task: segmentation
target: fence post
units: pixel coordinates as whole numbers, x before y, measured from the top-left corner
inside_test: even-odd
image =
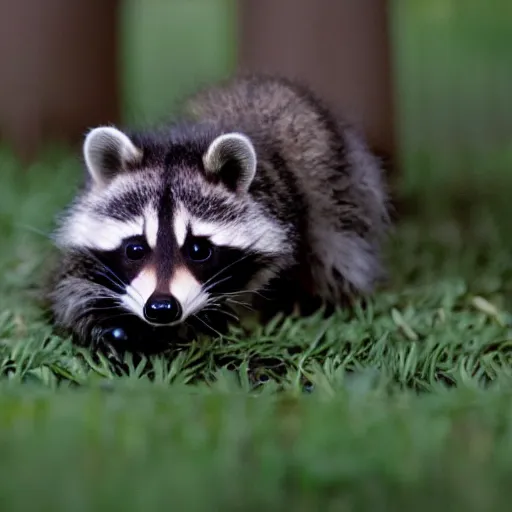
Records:
[[[344,113],[364,130],[374,150],[394,168],[395,162],[395,136],[390,31],[389,26],[388,0],[241,0],[239,9],[239,67],[247,71],[275,72],[304,80],[319,93],[340,113]]]
[[[118,39],[119,0],[0,0],[0,138],[14,147],[17,153],[25,159],[33,157],[45,142],[52,141],[75,143],[79,141],[88,127],[100,123],[117,122],[119,115]]]

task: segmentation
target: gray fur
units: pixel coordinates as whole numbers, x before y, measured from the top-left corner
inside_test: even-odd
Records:
[[[119,301],[117,291],[104,290],[89,276],[110,271],[90,253],[95,243],[104,250],[114,248],[127,233],[142,235],[157,215],[159,219],[158,246],[164,239],[175,240],[168,247],[176,247],[177,233],[171,233],[173,224],[177,211],[182,208],[199,221],[219,228],[211,234],[242,251],[250,251],[260,264],[241,289],[259,290],[293,281],[289,294],[304,293],[335,305],[354,295],[369,293],[382,275],[380,247],[388,226],[387,195],[379,164],[360,135],[352,128],[335,119],[316,97],[303,87],[283,79],[263,77],[241,77],[201,92],[185,103],[185,117],[182,123],[154,131],[126,132],[130,151],[123,156],[115,139],[102,135],[92,154],[99,171],[93,172],[85,154],[92,179],[63,214],[55,238],[63,256],[49,294],[56,325],[73,332],[80,342],[87,342],[99,321],[108,317],[108,312],[97,309],[84,310],[84,304],[96,295]],[[210,151],[213,142],[229,133],[241,135]],[[182,261],[177,252],[170,261]],[[103,160],[102,148],[108,152]],[[171,217],[163,217],[168,209]],[[119,278],[109,274],[111,281]]]
[[[308,89],[287,80],[262,77],[247,77],[200,93],[189,101],[187,109],[199,120],[207,120],[220,125],[227,130],[236,129],[250,136],[258,156],[259,164],[252,192],[255,199],[280,219],[289,219],[292,215],[305,216],[305,229],[299,229],[305,250],[296,256],[302,269],[309,269],[311,276],[304,276],[306,282],[312,283],[312,292],[326,300],[337,303],[349,294],[370,292],[383,273],[380,255],[380,245],[389,223],[387,193],[379,163],[360,134],[334,117]],[[291,203],[300,206],[290,211]]]

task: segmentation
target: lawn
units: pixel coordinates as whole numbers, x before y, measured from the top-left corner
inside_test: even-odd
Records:
[[[235,329],[223,339],[203,339],[176,349],[170,358],[155,358],[143,367],[127,362],[129,370],[125,376],[115,376],[107,362],[73,349],[67,340],[53,336],[34,299],[38,279],[53,251],[48,235],[56,213],[71,198],[81,172],[76,156],[65,151],[49,151],[27,170],[4,148],[0,153],[2,184],[0,192],[0,390],[0,510],[82,511],[141,510],[305,510],[505,510],[512,498],[512,314],[512,228],[509,192],[512,188],[512,146],[496,138],[478,146],[468,134],[466,147],[447,148],[435,141],[442,135],[422,119],[435,103],[445,138],[451,133],[446,111],[455,90],[432,86],[448,93],[415,104],[424,75],[411,73],[413,53],[401,54],[400,88],[406,91],[401,104],[405,166],[400,188],[402,215],[386,248],[390,277],[364,308],[338,312],[328,320],[285,318],[247,333]],[[144,106],[144,98],[158,98],[148,93],[134,106],[153,116],[173,95]],[[423,33],[409,24],[400,35],[404,40]],[[468,93],[469,119],[478,121],[472,95]],[[461,28],[458,42],[470,40],[470,23]],[[179,82],[186,88],[190,74]],[[225,61],[213,70],[221,74]],[[433,70],[435,58],[426,59]],[[465,101],[457,96],[459,110]]]
[[[408,216],[399,223],[386,251],[391,269],[389,282],[379,290],[366,309],[338,313],[330,319],[284,319],[248,334],[235,331],[222,340],[201,340],[176,352],[171,360],[154,359],[149,372],[133,366],[125,377],[116,377],[105,361],[94,362],[90,355],[74,351],[67,341],[53,337],[34,301],[32,286],[53,250],[47,236],[53,214],[71,197],[79,166],[72,155],[50,154],[26,171],[5,151],[0,158],[4,175],[0,213],[2,235],[0,317],[0,366],[2,374],[0,401],[0,509],[79,510],[160,510],[174,506],[179,510],[222,510],[274,508],[366,510],[406,508],[484,510],[502,509],[512,497],[509,484],[512,468],[512,428],[510,295],[511,281],[508,179],[482,181],[474,185],[472,208],[452,207],[450,186],[440,183],[435,208],[426,207],[421,190],[407,197]],[[493,160],[502,171],[512,165],[512,155],[504,154]]]

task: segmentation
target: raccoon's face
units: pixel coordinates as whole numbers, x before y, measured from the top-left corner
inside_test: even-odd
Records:
[[[195,145],[189,151],[168,142],[158,149],[147,147],[111,126],[91,130],[84,142],[84,159],[91,179],[88,188],[75,200],[63,218],[54,238],[63,255],[61,272],[51,294],[56,322],[72,330],[85,342],[98,323],[122,327],[124,323],[154,328],[176,326],[201,317],[205,312],[219,309],[227,301],[236,299],[239,292],[258,290],[284,265],[291,252],[285,227],[266,214],[248,192],[256,171],[256,153],[250,140],[242,134],[228,133]]]

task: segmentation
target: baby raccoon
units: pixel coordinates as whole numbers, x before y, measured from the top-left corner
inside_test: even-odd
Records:
[[[73,334],[76,342],[97,347],[106,344],[121,350],[157,351],[172,344],[177,336],[191,336],[199,330],[222,331],[241,303],[266,318],[281,310],[289,311],[292,304],[316,300],[335,306],[355,295],[369,293],[381,273],[380,244],[388,224],[387,198],[379,164],[357,133],[337,120],[308,89],[283,78],[255,76],[239,77],[194,95],[186,104],[181,122],[151,131],[123,131],[111,126],[96,127],[87,134],[82,149],[88,178],[85,186],[62,216],[54,237],[60,256],[48,296],[55,325]]]

